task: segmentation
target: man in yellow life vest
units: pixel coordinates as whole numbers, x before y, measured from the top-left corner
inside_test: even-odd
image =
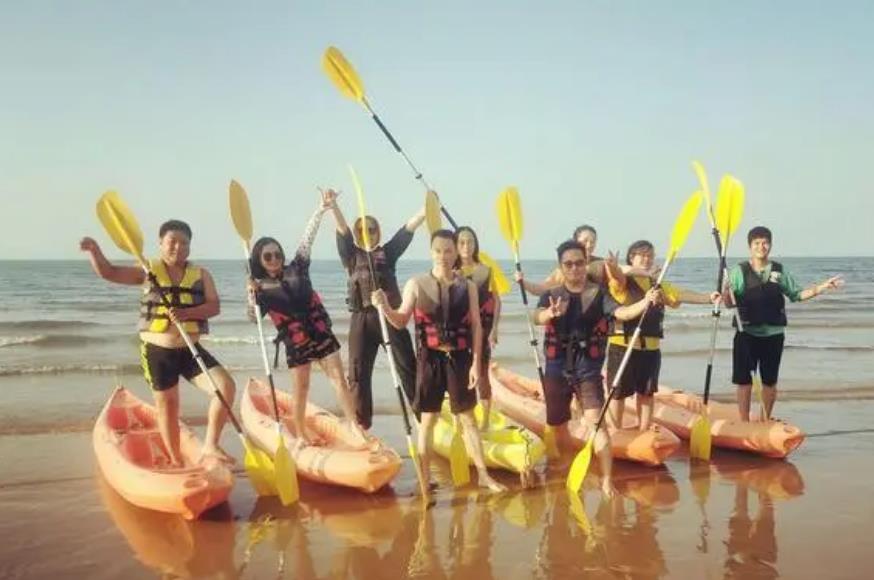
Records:
[[[184,222],[170,219],[159,228],[160,257],[149,261],[149,267],[160,288],[156,288],[140,267],[113,265],[105,256],[95,240],[87,236],[80,241],[80,249],[88,253],[93,270],[100,277],[113,283],[144,286],[140,304],[139,330],[141,359],[144,375],[152,390],[158,411],[158,427],[173,466],[183,466],[183,461],[180,449],[178,380],[180,375],[208,394],[214,394],[209,379],[201,371],[174,323],[180,323],[189,335],[208,371],[228,402],[233,404],[235,387],[232,377],[209,352],[199,344],[199,337],[208,333],[208,319],[220,314],[220,303],[212,277],[207,270],[188,261],[192,229]],[[226,461],[234,461],[219,445],[221,431],[228,415],[216,396],[210,404],[207,430],[202,457],[213,456]],[[168,296],[172,306],[168,309],[164,306],[160,292]]]

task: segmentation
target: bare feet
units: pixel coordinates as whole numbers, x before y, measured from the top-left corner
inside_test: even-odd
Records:
[[[506,486],[503,485],[495,480],[487,474],[479,474],[479,486],[484,487],[495,493],[503,492],[507,490]]]
[[[602,479],[601,490],[606,500],[613,498],[615,494],[615,490],[612,484],[612,478],[606,477]]]
[[[219,446],[211,444],[205,444],[202,449],[198,463],[202,463],[210,459],[214,459],[227,464],[232,465],[236,464],[236,460]]]

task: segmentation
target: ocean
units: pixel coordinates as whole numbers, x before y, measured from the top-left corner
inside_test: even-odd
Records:
[[[30,434],[64,431],[87,431],[114,385],[120,382],[144,397],[149,395],[139,365],[138,342],[135,329],[139,288],[114,285],[97,278],[86,261],[0,261],[0,434]],[[874,258],[788,258],[781,261],[803,286],[841,273],[847,282],[843,288],[806,303],[788,305],[789,326],[779,385],[781,401],[874,398],[874,311],[869,306],[874,298]],[[240,260],[211,260],[201,262],[214,276],[222,303],[222,313],[211,321],[211,333],[203,343],[231,371],[241,386],[247,376],[263,374],[255,325],[245,318],[244,265]],[[701,391],[709,345],[710,309],[705,306],[687,305],[667,313],[661,382],[672,387]],[[493,358],[511,369],[531,375],[535,374],[521,300],[515,288],[504,300],[499,343]],[[345,273],[336,260],[314,261],[311,274],[332,318],[335,331],[344,346],[350,317],[345,305]],[[704,292],[714,288],[715,266],[714,259],[688,258],[677,260],[667,279],[683,287]],[[712,390],[717,399],[731,400],[731,316],[721,317]],[[374,401],[377,414],[398,414],[397,403],[383,354],[377,360]],[[191,423],[202,422],[207,402],[197,389],[182,388],[183,412]],[[322,375],[317,372],[310,394],[315,401],[337,410],[334,394]],[[401,260],[398,274],[401,281],[430,267],[425,261]],[[529,261],[524,264],[529,278],[542,279],[555,264],[551,261]],[[280,367],[275,371],[280,388],[289,388],[290,380],[280,358]],[[501,264],[509,274],[513,265],[505,261]],[[781,416],[779,402],[775,415]]]

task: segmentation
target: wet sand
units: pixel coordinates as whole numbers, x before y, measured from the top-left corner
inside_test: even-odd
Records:
[[[598,478],[588,477],[581,505],[572,503],[563,486],[563,473],[541,467],[538,488],[523,491],[514,476],[500,477],[513,490],[496,496],[470,489],[452,490],[446,462],[436,462],[437,504],[425,512],[415,494],[415,476],[408,460],[393,487],[371,496],[303,482],[301,504],[285,509],[273,498],[257,500],[242,472],[228,504],[216,508],[197,522],[132,507],[104,483],[95,466],[89,432],[0,437],[0,503],[4,516],[0,521],[0,578],[143,578],[168,577],[263,578],[361,578],[369,580],[406,578],[664,578],[860,578],[874,563],[870,534],[874,520],[874,429],[857,428],[874,410],[871,402],[855,402],[856,428],[814,433],[789,461],[773,461],[733,452],[717,452],[710,465],[690,464],[685,454],[672,458],[664,468],[654,469],[618,462],[616,468],[617,498],[603,502],[596,488]],[[398,449],[405,448],[395,417],[379,417],[374,429]],[[809,404],[795,414],[832,412],[843,407]],[[239,453],[235,437],[227,433],[228,447]]]

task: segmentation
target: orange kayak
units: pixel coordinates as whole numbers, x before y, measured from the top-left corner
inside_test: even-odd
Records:
[[[401,465],[400,455],[373,436],[365,442],[346,424],[333,414],[312,403],[308,403],[306,413],[307,428],[324,443],[316,446],[302,446],[298,444],[298,439],[290,434],[289,426],[293,425],[292,412],[293,402],[289,394],[277,389],[276,394],[285,445],[290,452],[300,476],[316,482],[355,488],[368,493],[373,493],[388,484],[399,472]],[[278,448],[278,438],[269,385],[250,377],[241,401],[241,421],[244,429],[254,442],[272,456]]]
[[[98,417],[93,430],[93,445],[98,463],[108,484],[130,503],[143,508],[182,515],[186,519],[194,519],[207,510],[226,501],[235,480],[230,470],[223,462],[208,460],[198,463],[202,445],[191,430],[180,422],[180,443],[185,466],[171,469],[169,455],[157,429],[157,413],[154,407],[145,403],[123,387],[117,387]]]
[[[746,451],[772,458],[784,458],[801,445],[806,436],[798,427],[777,420],[744,422],[740,420],[739,412],[736,405],[710,401],[708,406],[711,426],[712,445],[716,447]],[[682,439],[689,439],[692,426],[698,419],[703,408],[703,401],[701,397],[660,385],[656,395],[653,416],[654,421],[672,431]],[[633,398],[627,398],[627,405],[634,406]]]
[[[515,421],[542,437],[546,421],[546,410],[540,383],[502,368],[494,364],[490,370],[494,405],[502,412]],[[633,427],[633,419],[626,416],[623,430],[610,430],[611,448],[615,458],[637,462],[652,466],[659,466],[680,447],[680,439],[666,428],[656,426],[652,429],[642,432]],[[570,434],[575,444],[582,448],[589,436],[589,429],[579,421],[572,421],[569,425]]]

